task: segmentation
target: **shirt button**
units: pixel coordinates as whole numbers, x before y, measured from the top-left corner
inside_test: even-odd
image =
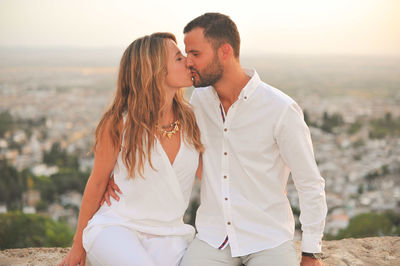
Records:
[[[247,96],[244,96],[245,101],[247,98]]]
[[[224,152],[224,155],[227,155],[227,152]]]
[[[225,174],[224,179],[227,179],[227,176]]]
[[[224,131],[227,132],[229,130],[226,128],[224,128]]]
[[[229,200],[227,199],[229,198],[225,197],[225,201]]]
[[[228,220],[227,225],[231,225],[231,222],[229,221]]]

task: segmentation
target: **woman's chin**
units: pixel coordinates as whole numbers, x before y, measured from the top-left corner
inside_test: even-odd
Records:
[[[186,83],[184,86],[185,87],[189,87],[193,86],[193,81],[191,80],[187,82]]]

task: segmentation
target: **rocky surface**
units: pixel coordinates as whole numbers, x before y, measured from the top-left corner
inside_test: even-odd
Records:
[[[347,239],[335,241],[323,241],[323,254],[322,259],[327,266],[337,266],[348,265],[357,266],[359,265],[374,266],[388,265],[393,266],[400,265],[400,237],[371,237],[373,238],[351,239]],[[23,249],[11,249],[0,251],[0,266],[7,265],[57,265],[68,252],[69,248],[27,248]],[[298,241],[297,247],[300,257],[300,244]]]

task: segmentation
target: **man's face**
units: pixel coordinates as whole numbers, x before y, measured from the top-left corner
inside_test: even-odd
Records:
[[[223,71],[223,67],[220,62],[217,54],[210,42],[204,37],[203,29],[198,27],[185,34],[184,40],[185,44],[185,50],[187,54],[187,64],[191,72],[193,80],[193,85],[196,87],[203,87],[213,85],[222,78]]]

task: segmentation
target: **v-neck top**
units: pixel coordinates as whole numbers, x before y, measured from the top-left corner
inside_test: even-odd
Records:
[[[199,154],[195,148],[185,142],[181,135],[181,141],[179,150],[172,165],[171,164],[165,151],[157,138],[151,154],[151,160],[154,170],[150,165],[146,157],[144,164],[143,178],[135,170],[135,177],[129,177],[128,170],[123,160],[122,151],[119,154],[113,171],[115,182],[119,187],[122,192],[119,202],[111,198],[111,206],[103,204],[88,223],[87,227],[84,230],[84,246],[90,248],[90,243],[92,243],[96,234],[105,226],[114,225],[122,225],[147,234],[165,236],[183,236],[189,241],[193,238],[195,230],[191,225],[184,224],[183,220],[183,216],[188,206],[196,172],[198,165]]]

